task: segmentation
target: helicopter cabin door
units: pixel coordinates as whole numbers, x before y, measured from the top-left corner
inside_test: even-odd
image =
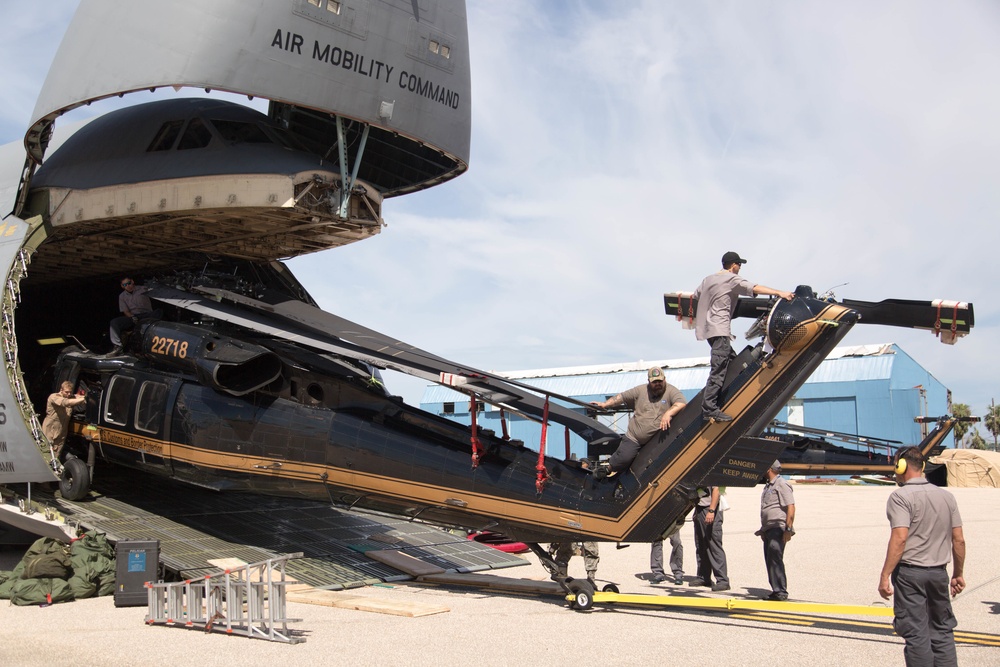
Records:
[[[100,447],[104,456],[124,464],[166,474],[171,473],[170,418],[172,403],[175,399],[181,383],[179,379],[134,371],[122,371],[112,377],[105,392],[100,419]]]

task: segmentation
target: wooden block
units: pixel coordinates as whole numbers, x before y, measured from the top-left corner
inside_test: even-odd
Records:
[[[418,617],[448,612],[450,608],[440,605],[432,605],[403,601],[381,599],[350,595],[340,592],[314,589],[309,591],[289,592],[286,597],[286,601],[325,606],[409,617]]]
[[[212,565],[223,570],[233,570],[245,567],[247,563],[237,558],[222,558],[220,559],[209,559],[207,562]]]

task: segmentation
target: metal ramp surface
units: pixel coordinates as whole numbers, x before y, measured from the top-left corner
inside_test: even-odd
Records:
[[[410,579],[409,575],[365,556],[368,551],[397,550],[451,572],[474,572],[524,565],[526,560],[426,524],[369,511],[339,509],[320,502],[236,493],[221,493],[107,465],[94,482],[95,491],[85,500],[73,502],[36,491],[35,498],[60,510],[68,521],[105,533],[111,540],[160,540],[160,559],[166,569],[183,578],[203,576],[219,570],[207,560],[232,557],[251,564],[302,551],[303,557],[288,561],[286,572],[292,579],[319,588],[335,590]]]

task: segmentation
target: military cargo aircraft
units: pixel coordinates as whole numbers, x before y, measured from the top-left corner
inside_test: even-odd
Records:
[[[392,369],[451,386],[478,402],[568,429],[596,448],[613,448],[620,435],[587,414],[592,407],[438,357],[322,310],[280,260],[361,240],[381,232],[384,200],[445,182],[466,170],[469,155],[470,81],[465,5],[461,0],[215,2],[211,12],[192,0],[152,4],[83,0],[54,62],[25,137],[26,158],[12,212],[2,226],[4,381],[0,382],[1,482],[59,481],[63,496],[83,498],[98,467],[111,461],[210,488],[309,497],[477,530],[495,530],[522,541],[536,543],[566,540],[649,541],[660,539],[689,511],[699,485],[754,486],[786,443],[757,438],[800,385],[859,320],[931,329],[952,342],[973,327],[973,305],[954,302],[832,302],[800,286],[793,301],[742,299],[736,315],[757,317],[755,333],[762,338],[731,363],[722,398],[732,423],[704,421],[696,397],[665,432],[644,447],[628,471],[600,480],[574,460],[532,449],[503,435],[467,427],[409,406],[386,390],[379,370]],[[220,90],[270,100],[267,114],[213,98],[157,101],[114,111],[93,121],[47,156],[53,125],[64,112],[99,99],[164,87]],[[140,320],[117,353],[106,354],[108,316],[95,314],[125,274],[145,285],[161,316]],[[48,448],[36,417],[49,393],[64,380],[86,393],[86,407],[75,418],[63,459],[48,464],[38,452]],[[667,312],[682,318],[695,307],[689,296],[667,297]]]

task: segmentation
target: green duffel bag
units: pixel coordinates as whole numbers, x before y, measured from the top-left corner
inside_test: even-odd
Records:
[[[19,606],[25,606],[47,604],[72,601],[74,598],[72,589],[66,580],[54,578],[35,578],[33,579],[20,579],[15,582],[10,600],[12,604]]]
[[[97,581],[92,577],[86,576],[86,573],[82,575],[78,569],[74,574],[67,582],[72,592],[75,599],[84,599],[93,597],[97,595],[98,589]]]
[[[78,573],[80,567],[87,567],[92,569],[92,573],[86,577],[97,585],[99,595],[106,595],[114,592],[115,567],[115,551],[103,533],[89,531],[71,543],[70,550],[71,560],[74,573]],[[100,592],[106,589],[108,592]]]
[[[9,599],[11,596],[11,591],[14,583],[17,581],[19,577],[13,575],[13,572],[7,571],[3,572],[0,572],[0,592],[0,599]]]
[[[24,560],[25,566],[21,575],[21,579],[42,579],[46,578],[67,579],[72,575],[72,566],[69,555],[64,549],[32,556],[26,556]]]
[[[116,574],[113,569],[112,571],[104,573],[99,577],[98,584],[98,596],[113,595],[116,589]]]

